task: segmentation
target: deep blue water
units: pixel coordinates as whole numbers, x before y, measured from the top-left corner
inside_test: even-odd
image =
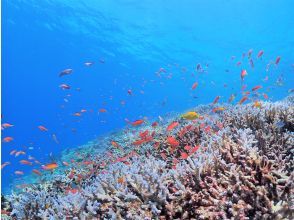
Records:
[[[30,175],[32,168],[39,168],[41,165],[28,166],[19,164],[19,160],[24,159],[31,155],[42,163],[50,161],[49,154],[56,155],[66,148],[71,148],[85,143],[102,134],[122,128],[126,125],[125,117],[132,121],[143,117],[156,118],[172,111],[181,112],[196,105],[211,103],[217,95],[221,96],[220,102],[226,102],[232,93],[237,93],[235,104],[242,97],[240,93],[241,84],[240,75],[241,69],[246,69],[248,73],[243,83],[250,89],[257,85],[263,85],[261,93],[266,93],[272,101],[276,101],[288,95],[288,90],[293,88],[294,28],[293,0],[261,0],[257,1],[241,0],[208,0],[204,1],[192,0],[177,1],[173,0],[146,1],[126,0],[73,1],[61,0],[3,0],[2,5],[2,123],[10,123],[15,126],[2,131],[2,138],[10,136],[15,139],[9,143],[2,143],[2,163],[8,161],[12,163],[2,170],[2,189],[9,190],[11,182],[17,178],[13,171],[20,170]],[[254,69],[248,63],[247,52],[253,48]],[[59,78],[59,73],[66,68],[73,68],[73,74]],[[17,157],[8,154],[14,149],[26,151],[26,155]],[[275,61],[277,56],[281,57],[280,64],[271,66],[267,73],[266,66],[270,61]],[[59,87],[63,83],[70,84],[71,90],[63,91]],[[72,115],[82,109],[88,110],[80,118]],[[203,68],[205,73],[196,73],[196,66],[199,62]],[[38,129],[39,124],[48,128],[48,132],[43,132]],[[168,73],[161,72],[161,78],[155,73],[163,67]],[[261,59],[256,59],[259,50],[265,51]],[[192,91],[191,87],[194,82],[199,82],[198,87]],[[84,65],[88,60],[95,63],[89,67]],[[52,138],[54,133],[60,143],[56,144]],[[97,111],[103,107],[108,111],[102,114]],[[283,84],[277,87],[276,81],[280,78]],[[267,75],[269,79],[266,82],[262,81]],[[240,66],[235,65],[239,61],[243,61]],[[130,88],[134,94],[127,94]],[[246,53],[246,57],[242,59],[242,53]],[[120,102],[125,100],[125,106]]]

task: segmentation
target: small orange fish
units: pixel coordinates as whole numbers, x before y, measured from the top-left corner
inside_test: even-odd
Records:
[[[115,148],[119,147],[119,145],[116,141],[111,141],[112,146],[117,147]]]
[[[131,143],[134,145],[137,146],[142,144],[146,142],[144,139],[140,139],[138,140],[137,140]]]
[[[260,108],[261,108],[261,103],[257,101],[255,101],[253,105],[253,107]]]
[[[216,97],[213,102],[213,104],[215,104],[219,101],[220,97],[221,96],[216,96]]]
[[[42,169],[47,170],[53,170],[57,168],[58,166],[58,164],[56,163],[49,163],[51,164],[43,165],[42,164]]]
[[[189,155],[187,153],[183,152],[181,154],[181,159],[187,159]]]
[[[81,111],[79,112],[84,113],[88,111],[85,109],[81,109]]]
[[[9,128],[15,126],[13,125],[8,123],[4,123],[0,126],[3,128]]]
[[[79,117],[81,116],[81,113],[77,112],[72,115]]]
[[[20,160],[19,163],[25,165],[30,165],[30,167],[33,163],[29,161],[25,160]]]
[[[62,71],[59,75],[59,77],[63,77],[62,76],[71,74],[73,70],[71,69],[66,69]]]
[[[62,163],[64,164],[62,165],[69,166],[69,163],[64,161]]]
[[[38,126],[38,128],[42,131],[47,131],[49,130],[45,127],[41,125],[42,126]]]
[[[3,137],[3,142],[7,143],[13,141],[13,138],[11,137],[5,137],[4,139]]]
[[[280,61],[281,57],[279,55],[276,59],[275,64],[278,65]]]
[[[214,113],[217,112],[224,111],[226,109],[223,107],[217,107],[212,110]]]
[[[12,150],[10,153],[10,155],[14,155],[17,151],[18,150]]]
[[[32,172],[40,176],[42,175],[40,171],[36,169],[33,169]]]
[[[1,169],[5,168],[6,166],[10,164],[10,162],[6,162],[1,165]]]
[[[263,87],[260,85],[258,85],[254,87],[253,86],[252,91],[255,91]]]
[[[15,153],[15,157],[18,157],[19,155],[23,155],[27,154],[23,151],[19,151]]]
[[[138,126],[144,123],[144,120],[140,119],[138,120],[137,120],[131,123],[133,126]]]
[[[199,145],[195,146],[195,147],[191,149],[191,154],[195,153],[200,147],[200,145]]]
[[[268,95],[264,93],[263,96],[266,100],[267,99],[269,98]]]
[[[195,82],[192,86],[192,90],[196,89],[198,86],[198,82]]]
[[[187,145],[183,148],[187,151],[189,151],[193,148],[191,146]]]
[[[170,136],[167,138],[168,145],[169,144],[173,147],[175,147],[179,145],[179,143],[174,137]]]
[[[210,133],[211,129],[211,127],[210,126],[206,126],[204,129],[205,133]]]
[[[99,112],[103,113],[107,112],[107,110],[102,108],[103,109],[99,109]]]
[[[173,122],[169,125],[168,126],[166,130],[169,131],[173,130],[173,129],[179,125],[179,122],[175,121]]]
[[[262,56],[264,52],[265,51],[261,50],[258,52],[257,58],[263,57]]]
[[[244,80],[244,78],[247,74],[248,75],[246,70],[243,69],[241,72],[241,79]]]
[[[240,105],[244,103],[248,98],[247,96],[244,96],[239,102]]]
[[[158,122],[153,122],[151,126],[153,127],[157,127],[158,126]]]
[[[119,177],[117,181],[118,183],[123,184],[125,182],[124,177]]]
[[[64,90],[67,90],[71,88],[69,85],[65,84],[61,84],[59,87]]]
[[[17,175],[24,175],[24,172],[22,171],[15,171],[14,173]]]

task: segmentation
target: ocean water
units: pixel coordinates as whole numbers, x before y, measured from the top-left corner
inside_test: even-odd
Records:
[[[23,165],[18,162],[31,156],[44,165],[58,158],[63,150],[77,147],[110,132],[123,129],[127,126],[126,119],[133,121],[144,118],[147,122],[157,120],[158,116],[165,117],[174,112],[183,112],[200,104],[211,104],[216,96],[220,96],[219,103],[227,103],[231,94],[236,94],[235,105],[242,97],[242,86],[247,84],[246,92],[255,86],[262,85],[262,89],[250,101],[263,100],[266,93],[269,101],[281,100],[292,92],[294,81],[294,68],[293,64],[294,52],[294,1],[284,0],[235,1],[231,0],[186,0],[182,1],[170,0],[149,1],[121,0],[79,1],[57,0],[3,0],[2,7],[2,123],[9,123],[15,126],[1,130],[2,138],[13,137],[13,141],[6,143],[2,141],[1,156],[2,163],[11,162],[1,170],[2,191],[9,194],[16,183],[25,183],[25,177],[33,174],[32,169],[40,169],[40,164]],[[59,77],[60,72],[68,68],[73,69],[72,74]],[[16,157],[9,153],[14,150],[27,153]],[[248,74],[242,82],[240,76],[242,69],[246,69]],[[70,85],[70,90],[62,90],[59,86],[64,83]],[[247,53],[252,49],[253,68]],[[260,50],[265,51],[261,58],[256,58]],[[78,116],[73,115],[83,109],[87,111]],[[23,171],[25,175],[16,175],[14,171]],[[198,87],[192,91],[191,87],[197,81]],[[48,131],[37,129],[41,125],[46,127]],[[86,66],[84,62],[93,62],[92,66]],[[278,56],[282,57],[279,63],[275,64]],[[107,109],[100,113],[99,109]],[[198,64],[202,67],[197,69]]]

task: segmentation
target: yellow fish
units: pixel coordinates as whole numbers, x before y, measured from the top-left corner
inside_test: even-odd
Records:
[[[184,114],[181,116],[181,117],[188,120],[193,120],[199,118],[199,114],[195,112],[188,112]]]

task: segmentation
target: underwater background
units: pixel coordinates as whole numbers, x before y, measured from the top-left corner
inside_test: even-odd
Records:
[[[213,102],[216,96],[220,96],[219,103],[226,103],[232,94],[236,95],[235,104],[242,98],[241,87],[245,83],[250,89],[258,85],[262,85],[262,94],[267,94],[269,101],[278,101],[293,92],[294,22],[293,8],[294,2],[290,0],[275,1],[271,0],[248,1],[218,0],[203,1],[193,0],[178,1],[174,0],[147,1],[121,0],[88,1],[44,0],[40,1],[32,0],[3,0],[2,8],[2,123],[9,123],[14,126],[2,130],[2,138],[13,137],[12,141],[2,141],[2,163],[9,162],[2,170],[2,192],[10,193],[16,183],[26,183],[22,176],[32,175],[32,169],[40,168],[39,163],[29,167],[18,162],[32,156],[42,164],[47,164],[58,158],[63,150],[74,148],[93,140],[102,135],[125,128],[128,124],[125,120],[134,121],[142,118],[151,122],[174,112],[183,112],[200,104],[208,104]],[[240,78],[241,69],[246,69],[248,74],[244,83]],[[66,69],[73,69],[71,74],[60,77],[60,73]],[[13,150],[27,153],[19,156],[10,155]],[[274,64],[267,69],[268,64],[275,63],[278,56],[281,56],[278,65]],[[247,54],[251,49],[253,66]],[[70,89],[59,88],[61,84],[69,85]],[[261,50],[265,52],[262,57],[256,58]],[[196,89],[190,89],[195,82],[199,83]],[[25,175],[17,175],[14,171],[22,171]],[[43,126],[49,131],[43,131],[37,126]],[[75,114],[83,110],[80,116]]]

